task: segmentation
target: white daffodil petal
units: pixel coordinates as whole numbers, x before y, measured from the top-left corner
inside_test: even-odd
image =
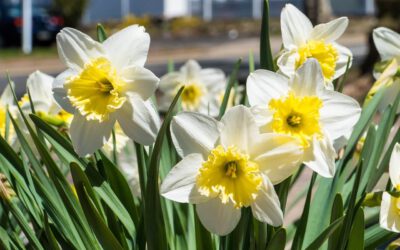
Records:
[[[320,121],[322,124],[324,129],[329,134],[331,139],[334,141],[342,136],[348,138],[353,130],[353,128],[359,119],[361,111],[361,108],[358,102],[352,98],[338,92],[325,90],[321,96],[323,102],[323,106],[320,110]]]
[[[200,220],[204,227],[211,232],[216,234],[222,236],[226,235],[233,231],[237,225],[240,219],[241,215],[241,210],[234,207],[231,203],[223,204],[218,197],[205,202],[196,205],[196,210]]]
[[[256,144],[252,145],[251,150],[251,157],[258,165],[260,169],[269,179],[274,185],[281,182],[293,174],[298,168],[302,160],[303,152],[301,145],[296,139],[290,136],[269,133],[259,135],[259,139]]]
[[[223,127],[221,131],[221,135],[220,140],[222,145],[226,147],[233,146],[233,145],[244,152],[244,153],[248,152],[251,147],[251,143],[258,138],[259,134],[259,129],[251,112],[249,108],[240,105],[232,108],[228,110],[222,118],[221,121],[223,123]]]
[[[398,143],[396,143],[393,149],[390,160],[389,167],[389,175],[393,186],[397,188],[399,185],[400,187],[400,144]]]
[[[258,194],[255,200],[251,205],[252,213],[255,218],[260,221],[276,227],[277,226],[281,226],[283,223],[283,213],[281,209],[280,204],[279,198],[275,191],[274,187],[267,177],[263,175],[263,182],[260,189]]]
[[[29,90],[32,100],[31,100],[34,104],[35,110],[44,111],[48,111],[52,105],[54,101],[52,93],[52,86],[54,79],[52,76],[43,73],[39,71],[30,74],[27,80],[27,89]]]
[[[82,157],[88,154],[91,154],[102,147],[108,140],[111,134],[112,129],[116,120],[111,117],[110,116],[110,120],[101,123],[95,120],[88,120],[77,112],[74,117],[71,123],[70,128],[71,140],[74,148],[78,155]]]
[[[400,216],[398,212],[398,207],[397,202],[398,204],[398,198],[394,197],[392,197],[389,193],[385,192],[382,195],[382,199],[380,211],[380,226],[385,229],[395,232],[399,233],[400,231]]]
[[[249,101],[251,106],[260,105],[268,105],[269,101],[274,98],[279,98],[282,96],[286,95],[289,90],[288,83],[288,79],[281,75],[271,71],[263,70],[257,70],[252,72],[247,79],[246,88]]]
[[[135,95],[128,95],[128,100],[116,113],[116,117],[124,133],[133,140],[141,144],[146,145],[150,145],[154,142],[157,135],[160,124],[159,116],[154,106],[150,100],[144,102],[139,96]]]
[[[335,173],[335,163],[336,153],[330,140],[327,134],[324,134],[322,139],[317,139],[315,136],[309,148],[305,152],[304,160],[304,164],[320,175],[327,178],[332,178]]]
[[[306,61],[296,72],[290,83],[292,89],[296,95],[301,96],[312,96],[325,88],[324,78],[321,69],[320,65],[316,59],[311,58]]]
[[[150,44],[150,38],[149,34],[145,32],[145,28],[141,26],[134,25],[127,27],[116,33],[111,36],[102,43],[114,67],[118,69],[128,66],[136,66],[143,67],[147,59],[147,56]]]
[[[96,58],[103,56],[105,53],[101,44],[91,38],[87,35],[75,29],[71,28],[64,28],[58,33],[57,38],[57,47],[59,56],[62,62],[68,67],[79,71],[79,70],[83,68],[86,63],[90,62],[91,59]]]
[[[185,157],[173,167],[163,181],[161,185],[160,190],[161,195],[170,200],[183,203],[190,203],[194,204],[207,201],[209,198],[200,194],[196,188],[196,180],[199,170],[199,169],[204,161],[202,154],[190,154]]]
[[[214,148],[217,141],[219,137],[221,124],[216,120],[208,116],[199,113],[187,112],[182,112],[173,118],[170,126],[171,130],[171,134],[173,142],[178,153],[182,157],[194,153],[200,153],[206,158],[211,150]]]
[[[323,40],[328,43],[334,41],[340,37],[345,31],[348,26],[349,21],[347,17],[342,17],[335,19],[327,23],[316,25],[313,29],[311,33],[311,39],[316,40]]]
[[[376,47],[380,55],[382,60],[389,60],[393,58],[400,58],[400,34],[389,29],[384,27],[379,27],[373,31],[373,39]]]
[[[183,73],[184,77],[186,80],[197,79],[199,75],[201,70],[201,66],[199,65],[197,61],[193,60],[188,60],[180,69],[180,71]]]
[[[68,112],[73,114],[75,111],[75,109],[71,104],[68,98],[66,89],[64,87],[65,82],[69,79],[68,78],[72,77],[78,73],[76,71],[72,69],[68,69],[60,74],[54,79],[53,84],[53,94],[54,98],[61,107]]]
[[[273,132],[273,131],[270,125],[273,120],[273,111],[272,111],[266,106],[257,105],[250,108],[251,111],[254,116],[256,122],[258,127],[260,127],[260,132],[263,133],[268,133]]]
[[[7,85],[4,89],[0,97],[0,105],[5,106],[9,105],[13,105],[14,103],[14,98],[10,85]],[[11,85],[13,86],[14,89],[14,83],[12,81]]]
[[[294,76],[296,68],[296,63],[299,57],[299,53],[298,55],[297,50],[294,49],[294,50],[287,51],[282,53],[279,57],[277,61],[277,64],[279,68],[279,73],[283,74],[288,77]]]
[[[177,92],[178,86],[180,86],[181,85],[183,80],[182,79],[181,74],[178,72],[171,72],[161,77],[159,84],[159,90],[163,92],[166,92],[173,91],[174,93]]]
[[[296,7],[291,4],[286,4],[281,13],[281,31],[283,43],[285,48],[288,49],[292,48],[294,46],[299,46],[305,43],[309,37],[311,33],[313,28],[312,24],[308,18],[300,11]]]
[[[350,69],[352,65],[353,57],[352,52],[347,48],[336,43],[333,43],[333,46],[337,49],[339,56],[338,60],[336,61],[335,74],[334,73],[333,79],[336,79],[344,74],[346,70],[348,61],[350,59],[349,69]]]
[[[127,85],[123,87],[125,92],[130,92],[139,94],[143,100],[146,100],[152,96],[157,88],[159,82],[159,78],[154,75],[154,73],[149,70],[139,66],[130,66],[123,69],[121,73],[121,76],[126,84]]]
[[[209,92],[217,93],[221,91],[224,91],[226,87],[226,80],[224,72],[219,69],[209,68],[207,69],[202,69],[199,74],[198,77],[200,82],[201,82],[205,85]]]

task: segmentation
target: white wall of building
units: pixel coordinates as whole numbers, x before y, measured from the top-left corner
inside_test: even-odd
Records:
[[[189,16],[191,15],[190,10],[190,1],[186,0],[164,0],[164,17],[166,18],[170,18],[184,16]]]

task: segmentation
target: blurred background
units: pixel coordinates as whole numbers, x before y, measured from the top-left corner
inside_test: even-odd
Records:
[[[138,24],[145,26],[152,39],[147,66],[160,77],[166,72],[168,60],[173,60],[177,68],[188,59],[197,59],[203,67],[218,67],[229,73],[235,61],[240,57],[244,60],[240,73],[240,78],[243,83],[248,73],[247,59],[250,52],[254,52],[256,64],[258,64],[260,22],[263,0],[111,0],[0,0],[0,91],[4,88],[6,81],[5,73],[9,73],[16,84],[17,93],[25,92],[25,82],[29,74],[36,70],[55,76],[65,68],[58,59],[55,43],[55,37],[58,31],[66,26],[75,27],[95,37],[96,23],[103,23],[109,35],[127,25]],[[351,49],[354,55],[354,63],[344,91],[361,101],[373,82],[371,72],[373,63],[379,59],[371,39],[372,29],[379,26],[386,26],[399,32],[400,0],[270,0],[271,24],[270,30],[273,52],[277,53],[281,45],[279,16],[282,8],[286,3],[292,3],[308,15],[314,24],[328,21],[339,16],[348,16],[350,20],[349,28],[338,42]]]

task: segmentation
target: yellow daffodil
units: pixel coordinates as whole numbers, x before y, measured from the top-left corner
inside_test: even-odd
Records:
[[[355,124],[358,120],[361,110],[359,105],[353,98],[331,90],[325,87],[323,74],[317,60],[309,58],[290,79],[277,73],[265,70],[258,70],[250,74],[247,80],[247,89],[248,99],[262,132],[271,132],[288,135],[298,140],[298,146],[304,151],[303,163],[324,177],[333,177],[335,170],[335,161],[336,153],[335,148],[340,148],[350,135]]]
[[[400,198],[393,196],[387,192],[384,192],[382,196],[381,208],[380,213],[380,226],[388,230],[399,233],[400,231]],[[390,180],[396,192],[400,192],[400,144],[397,142],[393,149],[389,164],[389,174]]]
[[[349,57],[352,58],[352,54],[350,50],[340,45],[335,42],[344,32],[348,25],[348,17],[342,17],[323,24],[320,24],[314,27],[311,22],[304,14],[291,4],[286,4],[281,13],[281,30],[284,49],[277,61],[280,71],[289,77],[293,75],[297,69],[303,65],[307,59],[312,58],[317,60],[321,67],[325,82],[328,88],[333,88],[331,81],[344,74]]]
[[[71,28],[64,28],[57,36],[57,46],[60,58],[68,69],[59,75],[53,83],[53,90],[55,98],[62,108],[74,115],[70,128],[72,144],[79,155],[84,156],[102,147],[108,140],[115,123],[118,122],[125,134],[134,140],[142,144],[148,145],[154,142],[159,125],[159,118],[149,98],[153,95],[158,84],[159,80],[152,72],[144,68],[151,39],[142,26],[132,25],[111,36],[102,43],[97,42],[81,32]]]
[[[190,60],[182,66],[178,72],[172,72],[167,74],[161,78],[159,88],[162,93],[159,105],[161,110],[166,111],[180,87],[185,86],[184,90],[181,97],[181,101],[182,109],[186,111],[196,111],[205,114],[209,114],[213,116],[217,116],[219,111],[219,94],[226,89],[226,80],[225,75],[222,70],[213,68],[202,69],[200,65],[195,60]]]
[[[400,66],[399,68],[400,60],[400,34],[387,28],[381,27],[373,30],[373,40],[382,60],[380,64],[384,65],[383,69],[375,70],[374,73],[375,78],[377,79],[373,86],[369,92],[366,99],[366,103],[379,91],[382,89],[385,89],[384,97],[378,107],[379,111],[383,112],[388,105],[393,103],[395,99],[400,92]],[[400,113],[400,108],[399,106],[396,113]]]
[[[297,146],[295,140],[290,136],[271,133],[261,134],[254,118],[250,110],[243,106],[235,106],[227,111],[220,121],[199,113],[185,112],[178,114],[171,123],[171,132],[174,144],[178,152],[183,159],[172,169],[163,181],[161,187],[161,194],[166,198],[178,202],[196,204],[196,210],[202,224],[210,231],[219,235],[226,235],[234,229],[239,221],[242,207],[251,207],[253,215],[258,220],[276,226],[282,225],[283,217],[278,197],[272,185],[279,183],[291,175],[298,167],[302,151]]]

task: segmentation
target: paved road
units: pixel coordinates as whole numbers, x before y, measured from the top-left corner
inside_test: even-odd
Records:
[[[234,64],[237,59],[235,58],[221,58],[223,59],[203,60],[199,60],[199,63],[205,68],[212,67],[221,68],[227,75],[231,72]],[[359,65],[361,63],[367,52],[367,47],[363,44],[359,45],[350,47],[351,51],[352,51],[354,56],[354,60],[353,67]],[[13,77],[12,79],[15,83],[17,95],[21,96],[25,91],[25,83],[28,75],[20,75],[22,76]],[[160,77],[166,73],[167,69],[165,64],[150,64],[146,66],[156,74],[156,75]],[[248,74],[248,60],[243,60],[239,73],[239,81],[244,82]],[[1,92],[7,83],[6,77],[3,74],[0,78],[0,90]],[[176,62],[176,68],[178,68],[185,62]],[[61,72],[53,72],[52,75],[55,76]],[[258,63],[256,60],[256,68],[258,67]]]

